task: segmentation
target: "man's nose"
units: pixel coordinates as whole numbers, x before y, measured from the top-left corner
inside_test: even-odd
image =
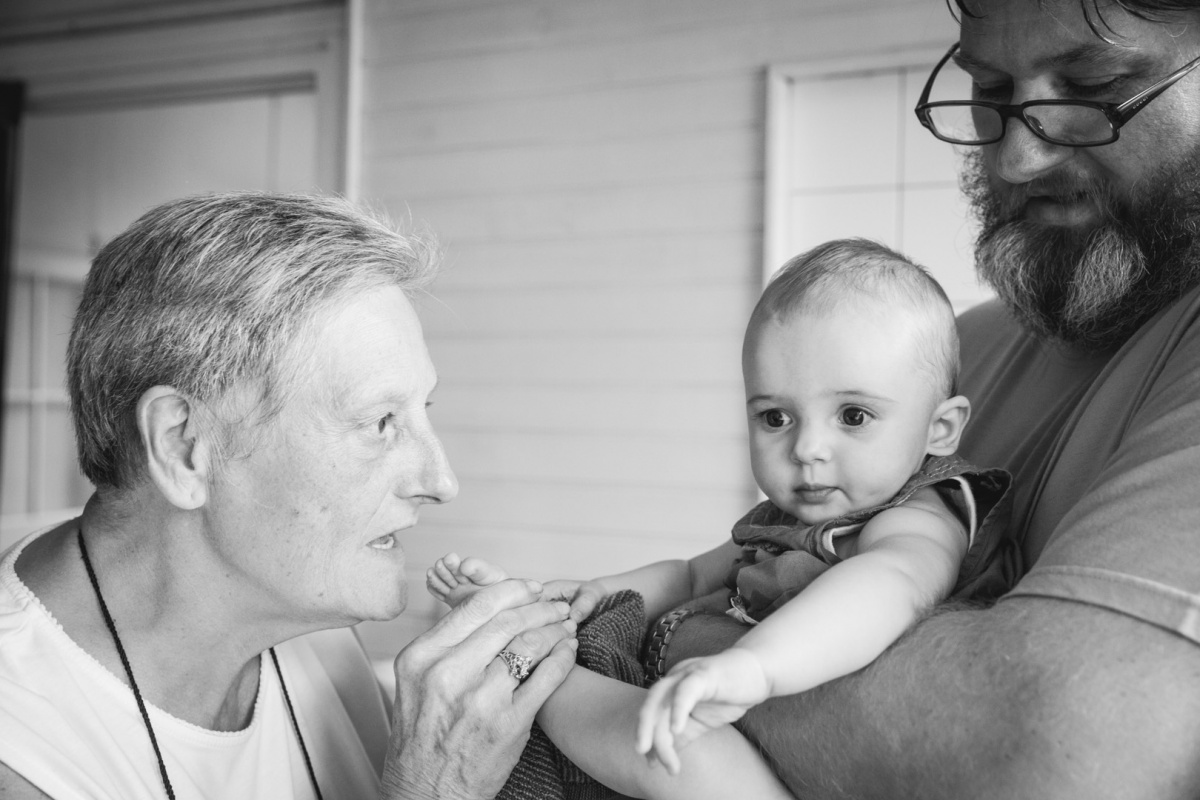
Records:
[[[1075,148],[1050,143],[1034,134],[1027,123],[1019,118],[1013,117],[1006,120],[1006,132],[1004,138],[992,145],[984,146],[992,149],[991,158],[987,159],[994,174],[1009,184],[1024,184],[1044,175],[1071,158],[1075,152]]]

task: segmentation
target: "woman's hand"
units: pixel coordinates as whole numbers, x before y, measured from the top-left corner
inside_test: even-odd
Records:
[[[544,594],[546,600],[562,600],[570,603],[570,619],[577,624],[581,623],[590,616],[597,605],[608,595],[608,591],[599,581],[593,580],[584,582],[572,580],[556,580],[545,583]]]
[[[574,663],[575,623],[568,618],[569,604],[559,601],[541,603],[542,587],[534,581],[506,580],[476,592],[405,648],[394,661],[397,685],[388,755],[384,767],[382,797],[394,800],[474,800],[493,797],[500,790],[524,748],[535,713],[569,673]],[[505,649],[532,659],[536,666],[524,683],[516,680],[498,654]]]

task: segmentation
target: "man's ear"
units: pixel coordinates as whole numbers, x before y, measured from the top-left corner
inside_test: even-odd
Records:
[[[955,395],[939,404],[931,417],[927,450],[928,454],[938,456],[951,455],[957,450],[962,433],[969,419],[971,410],[969,400],[961,395]]]
[[[179,508],[189,510],[198,508],[206,502],[211,450],[205,438],[201,437],[194,403],[171,386],[155,386],[142,393],[137,406],[137,425],[147,460],[147,472],[151,480],[169,502]]]

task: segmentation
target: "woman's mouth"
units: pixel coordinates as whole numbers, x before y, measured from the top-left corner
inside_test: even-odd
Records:
[[[396,546],[396,542],[394,534],[390,533],[377,538],[369,542],[369,546],[374,549],[381,550],[388,550],[392,549]]]

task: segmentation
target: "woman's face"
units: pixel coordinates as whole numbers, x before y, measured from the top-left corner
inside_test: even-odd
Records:
[[[457,494],[457,483],[426,411],[437,380],[414,308],[397,287],[357,296],[327,314],[309,357],[308,376],[248,457],[232,459],[213,480],[204,510],[211,546],[255,596],[260,596],[266,613],[327,624],[395,618],[406,605],[405,557],[400,542],[402,532],[416,524],[421,504],[447,502]]]

